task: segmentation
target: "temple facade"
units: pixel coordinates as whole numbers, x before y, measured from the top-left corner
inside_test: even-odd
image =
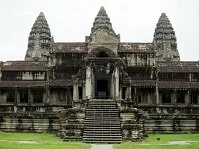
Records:
[[[90,35],[85,37],[85,42],[55,42],[52,37],[49,26],[43,13],[41,12],[34,23],[28,39],[28,47],[24,61],[12,61],[0,62],[0,129],[6,131],[54,131],[65,140],[82,140],[86,142],[120,142],[125,139],[130,140],[136,140],[143,139],[145,132],[154,133],[164,133],[195,132],[199,131],[199,61],[180,61],[175,32],[166,14],[162,13],[156,26],[152,42],[145,43],[125,42],[120,42],[120,35],[115,33],[109,18],[104,8],[105,7],[101,7],[93,23]]]

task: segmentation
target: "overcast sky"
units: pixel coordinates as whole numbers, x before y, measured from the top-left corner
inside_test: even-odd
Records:
[[[32,26],[40,11],[44,13],[51,30],[51,33],[54,37],[55,41],[64,42],[85,42],[85,36],[89,35],[94,20],[101,6],[104,6],[111,21],[115,32],[120,35],[122,42],[152,42],[156,24],[162,12],[165,12],[169,18],[176,33],[179,53],[183,61],[199,61],[199,50],[198,46],[199,34],[199,0],[0,0],[0,61],[17,60],[23,60],[27,49],[28,37]]]

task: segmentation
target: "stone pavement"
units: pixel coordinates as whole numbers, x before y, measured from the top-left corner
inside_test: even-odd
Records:
[[[104,145],[100,144],[92,144],[92,148],[90,149],[113,149],[113,145],[111,144],[102,144]]]

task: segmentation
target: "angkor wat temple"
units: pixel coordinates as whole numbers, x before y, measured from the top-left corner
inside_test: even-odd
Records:
[[[5,131],[33,131],[37,132],[48,131],[58,132],[58,135],[65,140],[82,140],[86,142],[119,142],[123,140],[138,140],[143,139],[144,132],[153,133],[172,133],[195,132],[199,131],[199,61],[180,61],[180,57],[178,52],[175,32],[166,14],[162,13],[156,26],[153,38],[153,42],[144,43],[126,42],[120,42],[120,35],[115,33],[109,18],[104,8],[101,7],[94,21],[90,35],[85,37],[85,42],[55,42],[52,37],[49,26],[43,13],[40,13],[33,25],[28,40],[28,48],[25,57],[25,61],[12,61],[0,62],[0,130]]]

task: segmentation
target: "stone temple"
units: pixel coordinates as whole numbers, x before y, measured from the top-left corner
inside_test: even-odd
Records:
[[[66,141],[77,140],[81,140],[85,142],[119,143],[123,140],[130,140],[134,141],[143,139],[145,133],[172,133],[195,132],[199,131],[199,61],[180,61],[175,32],[166,14],[162,13],[157,23],[153,37],[153,42],[144,43],[126,42],[120,42],[120,35],[115,33],[109,18],[104,8],[105,7],[101,7],[93,23],[91,30],[90,35],[85,37],[85,42],[54,42],[48,23],[43,13],[41,12],[34,23],[28,39],[28,46],[24,61],[12,61],[0,62],[0,130],[5,131],[33,131],[37,132],[48,131],[55,132]]]

